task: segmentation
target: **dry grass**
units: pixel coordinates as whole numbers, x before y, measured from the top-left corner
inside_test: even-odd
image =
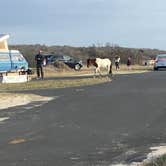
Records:
[[[153,68],[153,66],[149,66],[137,65],[131,65],[131,70],[152,70]],[[122,64],[121,66],[120,64],[120,69],[123,71],[128,70],[126,65]],[[115,66],[114,69],[115,71]]]
[[[161,157],[156,159],[156,160],[146,163],[142,164],[142,166],[166,166],[166,155],[165,155],[161,156]]]
[[[32,81],[25,83],[7,84],[0,84],[0,87],[1,91],[15,91],[26,90],[43,89],[50,89],[59,88],[72,87],[83,86],[97,84],[110,81],[111,80],[106,77],[102,77],[104,78],[87,78],[70,80],[48,80]]]
[[[14,91],[25,90],[42,89],[46,89],[61,88],[70,87],[81,86],[97,84],[110,81],[111,80],[107,78],[109,77],[97,78],[93,79],[94,69],[92,66],[91,68],[83,67],[80,71],[70,70],[58,70],[53,67],[46,67],[44,68],[45,78],[46,78],[66,77],[64,76],[70,77],[84,75],[92,75],[92,78],[83,78],[77,79],[79,78],[73,79],[63,80],[52,80],[54,79],[42,80],[38,81],[34,80],[31,81],[26,83],[8,84],[0,84],[0,87],[1,91]],[[132,69],[128,71],[126,65],[121,65],[120,68],[120,70],[116,71],[114,65],[113,68],[113,73],[116,74],[136,73],[146,72],[151,70],[152,68],[153,67],[141,66],[132,66]],[[30,77],[35,78],[36,76],[36,74],[35,74]]]
[[[94,67],[87,68],[85,65],[80,71],[76,71],[73,69],[69,70],[63,69],[58,69],[54,67],[50,66],[49,67],[45,67],[44,70],[45,75],[46,79],[48,77],[59,77],[63,76],[61,77],[68,76],[75,76],[87,74],[92,74],[93,76],[94,72]],[[115,68],[115,66],[113,66],[113,73],[115,74],[132,73],[137,73],[150,71],[154,68],[151,66],[145,66],[135,65],[131,66],[131,70],[128,70],[126,65],[120,65],[120,70],[116,71]],[[36,75],[33,75],[33,77],[36,77]]]

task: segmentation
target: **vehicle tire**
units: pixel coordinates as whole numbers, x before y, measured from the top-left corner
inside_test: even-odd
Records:
[[[158,67],[154,67],[154,70],[157,71],[158,69]]]
[[[79,64],[76,64],[74,67],[75,70],[78,71],[82,68],[81,67]]]

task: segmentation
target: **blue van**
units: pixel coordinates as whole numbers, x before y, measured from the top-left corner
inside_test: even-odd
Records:
[[[0,54],[0,73],[6,72],[5,73],[13,71],[17,72],[18,71],[22,70],[27,71],[28,69],[28,63],[21,53],[17,50],[10,50],[2,51],[1,49]]]

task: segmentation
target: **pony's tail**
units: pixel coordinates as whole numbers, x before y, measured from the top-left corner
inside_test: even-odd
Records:
[[[112,74],[112,62],[110,66],[109,74]]]

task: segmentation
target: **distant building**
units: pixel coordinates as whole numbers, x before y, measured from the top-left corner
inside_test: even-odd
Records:
[[[8,50],[8,45],[7,40],[9,37],[9,35],[5,34],[0,34],[0,51],[3,51]]]

